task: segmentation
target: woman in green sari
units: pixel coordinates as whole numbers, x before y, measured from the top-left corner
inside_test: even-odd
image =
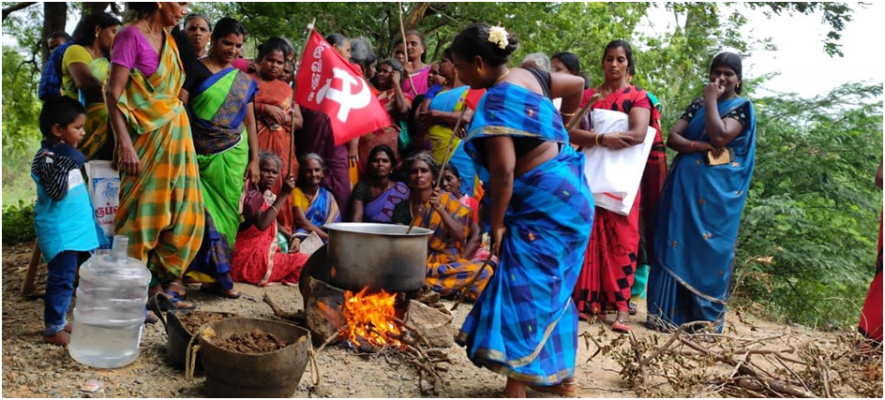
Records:
[[[247,31],[241,23],[231,18],[223,18],[215,24],[208,57],[199,60],[185,80],[182,97],[187,103],[200,172],[201,184],[207,216],[206,231],[201,249],[188,271],[188,277],[204,284],[203,289],[211,289],[220,295],[227,297],[239,297],[229,276],[231,251],[239,225],[239,201],[244,189],[244,176],[257,182],[258,174],[258,151],[254,105],[257,83],[246,74],[231,66],[231,61],[238,59]]]

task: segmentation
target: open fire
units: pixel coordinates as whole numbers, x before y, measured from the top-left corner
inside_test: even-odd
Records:
[[[355,349],[377,352],[388,346],[401,350],[405,347],[401,340],[402,331],[396,317],[396,303],[397,293],[388,293],[383,290],[377,293],[367,294],[367,288],[363,288],[360,292],[354,294],[350,291],[345,292],[341,314],[345,321],[344,331],[339,334]]]
[[[381,291],[369,294],[369,287],[364,288],[355,294],[330,285],[307,275],[300,285],[304,299],[304,312],[291,313],[281,310],[266,294],[264,300],[278,317],[293,320],[305,325],[311,332],[314,344],[319,346],[316,352],[321,353],[326,346],[335,343],[345,344],[357,352],[381,355],[386,359],[399,356],[404,362],[396,365],[410,365],[418,371],[418,383],[424,395],[439,396],[444,382],[440,373],[448,372],[450,361],[444,348],[451,347],[453,340],[451,329],[452,316],[439,300],[439,294],[425,289],[418,293],[402,293]]]

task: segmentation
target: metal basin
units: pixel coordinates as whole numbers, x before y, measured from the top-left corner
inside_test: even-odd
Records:
[[[332,270],[330,283],[344,289],[356,291],[368,286],[372,290],[384,289],[389,292],[410,292],[419,290],[424,284],[426,272],[428,237],[433,232],[428,229],[416,227],[407,235],[408,226],[367,223],[336,223],[323,226],[329,231],[328,256]]]

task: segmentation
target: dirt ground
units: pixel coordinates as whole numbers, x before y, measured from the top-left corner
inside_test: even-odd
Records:
[[[86,397],[79,389],[92,379],[103,383],[104,389],[88,397],[206,397],[205,378],[198,374],[190,383],[184,379],[184,373],[167,365],[165,351],[166,335],[162,324],[148,325],[144,329],[140,356],[136,362],[121,369],[101,370],[81,365],[72,360],[64,349],[44,344],[41,335],[43,327],[43,300],[39,298],[24,298],[19,291],[32,248],[31,243],[15,246],[2,246],[2,396],[7,397]],[[393,366],[384,360],[357,356],[340,347],[330,346],[318,356],[322,381],[318,387],[313,386],[308,368],[294,397],[421,397],[416,371],[407,365]],[[243,296],[236,300],[224,299],[191,291],[189,298],[198,302],[200,310],[234,312],[246,317],[276,319],[271,310],[261,299],[266,292],[283,310],[294,311],[301,308],[301,297],[297,288],[278,286],[263,288],[237,284]],[[505,378],[487,370],[478,368],[467,359],[464,349],[456,346],[446,350],[454,364],[442,375],[446,382],[440,395],[444,397],[497,397],[503,390]],[[595,348],[588,350],[581,339],[577,357],[576,378],[580,386],[579,397],[636,397],[637,393],[623,387],[618,375],[619,366],[611,358],[600,355],[588,360]],[[734,324],[742,336],[763,338],[789,329],[797,336],[828,340],[828,334],[797,327],[786,327],[744,316],[744,320],[754,325]],[[634,330],[639,338],[651,335],[642,325],[645,320],[645,304],[639,304],[640,314],[632,318]],[[466,303],[455,312],[454,326],[460,326],[470,309]],[[37,279],[37,290],[44,288],[46,269],[43,265]],[[595,335],[601,330],[582,321],[580,332],[590,331]],[[528,397],[552,397],[529,390]],[[606,341],[613,337],[604,338],[597,336],[597,340]],[[729,324],[736,317],[729,313]]]

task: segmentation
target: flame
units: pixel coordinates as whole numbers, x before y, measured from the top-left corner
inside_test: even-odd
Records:
[[[398,339],[401,335],[401,330],[395,319],[395,310],[396,294],[383,291],[370,295],[366,294],[368,288],[364,288],[355,295],[349,291],[345,292],[345,301],[342,310],[342,314],[346,321],[346,338],[354,348],[365,348],[364,344],[367,344],[377,351],[386,346],[392,346],[396,348],[404,347],[403,343]]]

